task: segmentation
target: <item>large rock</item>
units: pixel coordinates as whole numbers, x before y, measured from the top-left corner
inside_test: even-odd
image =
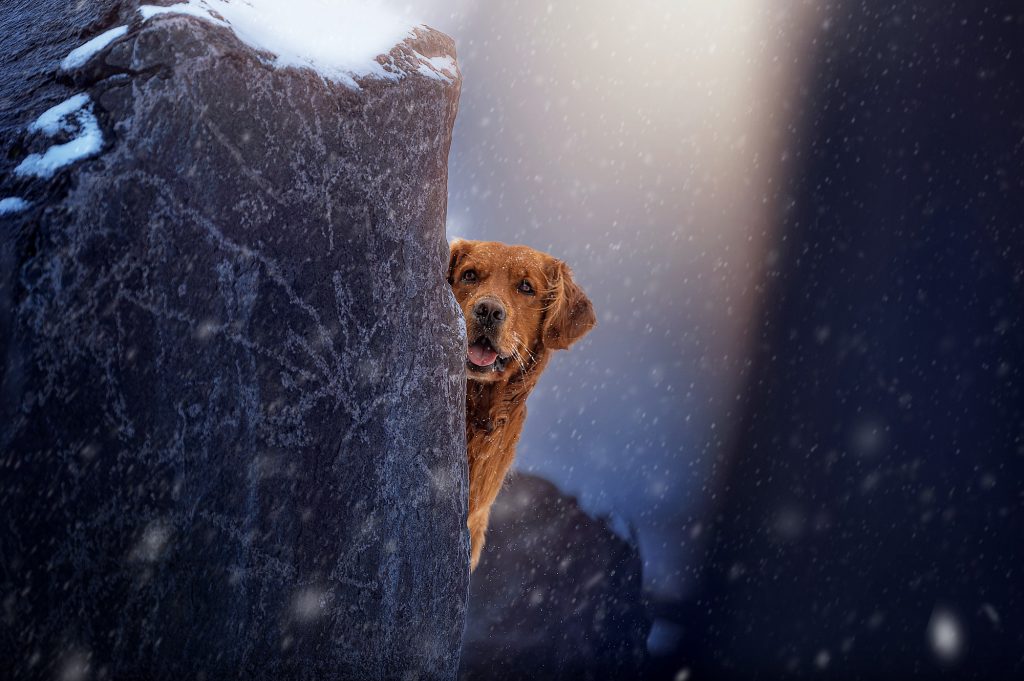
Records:
[[[477,679],[498,680],[553,678],[592,679],[639,679],[646,667],[646,639],[651,628],[642,593],[642,564],[635,542],[617,536],[603,519],[588,516],[574,500],[540,477],[517,473],[499,496],[492,512],[487,546],[472,578],[470,606],[460,678],[468,681]]]
[[[447,159],[460,86],[451,39],[423,27],[376,62],[391,76],[329,81],[310,69],[278,68],[219,21],[165,13],[144,21],[132,2],[65,3],[52,0],[5,9],[2,106],[0,339],[3,373],[0,397],[0,586],[4,623],[0,651],[6,676],[18,678],[451,678],[457,668],[468,586],[464,421],[464,331],[444,275]],[[57,63],[89,39],[121,24],[128,28],[89,58]]]

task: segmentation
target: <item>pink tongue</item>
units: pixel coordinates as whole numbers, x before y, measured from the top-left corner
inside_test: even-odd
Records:
[[[491,365],[497,359],[497,353],[493,350],[485,347],[479,344],[474,344],[469,346],[468,353],[470,361],[475,365],[483,367]]]

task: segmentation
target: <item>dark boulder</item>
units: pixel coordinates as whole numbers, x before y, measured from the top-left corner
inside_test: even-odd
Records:
[[[646,640],[651,626],[646,613],[642,589],[642,564],[635,542],[617,536],[604,520],[587,515],[574,500],[540,477],[517,473],[499,496],[491,515],[491,524],[482,560],[471,579],[470,602],[460,679],[530,679],[549,678],[620,679],[639,678],[646,661]]]
[[[133,2],[36,2],[5,8],[1,75],[0,240],[0,596],[3,602],[0,655],[6,678],[452,678],[456,671],[465,614],[468,574],[464,424],[464,330],[443,273],[448,153],[460,86],[451,39],[420,27],[376,62],[392,76],[358,78],[358,88],[305,69],[278,67],[220,22],[170,13],[144,20]],[[57,66],[73,49],[117,26],[127,27],[92,56]]]

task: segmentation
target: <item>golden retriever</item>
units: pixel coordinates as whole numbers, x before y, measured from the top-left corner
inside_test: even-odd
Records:
[[[525,246],[479,241],[457,240],[450,245],[448,280],[465,316],[468,341],[466,365],[467,377],[467,451],[469,470],[469,503],[468,526],[471,538],[471,570],[477,567],[484,544],[490,511],[512,463],[526,415],[526,401],[548,361],[551,351],[566,349],[594,327],[596,319],[590,300],[573,280],[569,267],[558,259]]]

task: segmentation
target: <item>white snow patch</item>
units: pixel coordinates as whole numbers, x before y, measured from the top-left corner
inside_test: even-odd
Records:
[[[82,66],[86,63],[98,52],[106,47],[115,40],[127,34],[128,26],[124,25],[111,29],[93,38],[69,53],[60,65],[63,70],[71,70]]]
[[[453,82],[458,72],[458,68],[454,59],[449,56],[443,56],[428,58],[416,52],[418,59],[422,62],[418,68],[419,73],[427,77],[443,81],[447,83]]]
[[[19,197],[7,197],[0,200],[0,215],[5,215],[18,213],[27,209],[31,205],[27,201]]]
[[[180,14],[192,16],[209,21],[218,25],[225,26],[229,26],[226,22],[211,15],[211,11],[205,2],[197,2],[194,0],[169,6],[144,5],[139,7],[139,11],[144,21],[158,15],[167,14]]]
[[[29,126],[29,130],[43,132],[51,137],[63,131],[71,132],[74,128],[72,123],[77,123],[78,133],[76,137],[68,142],[50,147],[42,154],[32,154],[25,158],[14,170],[15,175],[49,178],[60,168],[97,153],[102,149],[103,138],[88,95],[82,93],[76,95],[44,112],[40,117]]]
[[[87,93],[79,93],[52,107],[39,116],[28,128],[30,132],[43,132],[52,137],[67,128],[67,119],[73,114],[85,107],[91,101]]]
[[[405,74],[396,68],[386,69],[376,59],[410,36],[418,25],[400,17],[372,0],[220,0],[188,0],[182,3],[166,7],[147,5],[138,8],[144,20],[163,14],[187,14],[231,28],[238,38],[255,49],[276,55],[272,63],[278,67],[310,68],[325,78],[359,88],[354,78],[373,77],[395,81]],[[447,57],[423,59],[430,66],[421,66],[418,72],[436,79],[449,80],[455,75],[454,61]]]

